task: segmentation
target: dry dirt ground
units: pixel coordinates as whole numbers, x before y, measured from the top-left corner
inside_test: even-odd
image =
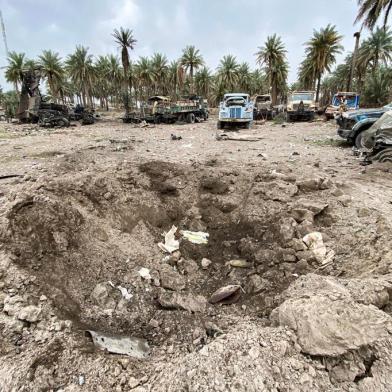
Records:
[[[360,159],[335,136],[335,124],[322,122],[287,124],[255,124],[251,130],[240,130],[241,135],[257,136],[258,141],[216,140],[216,119],[201,124],[163,125],[143,128],[106,117],[94,125],[64,129],[39,129],[30,125],[0,125],[0,391],[323,391],[392,391],[392,257],[391,246],[392,204],[392,167],[385,165],[360,166]],[[112,337],[133,337],[147,340],[150,351],[144,360],[98,349],[86,330]],[[157,244],[174,224],[178,229],[179,251],[166,255]],[[230,304],[213,303],[211,296],[217,289],[231,285],[237,289]],[[208,244],[195,244],[180,236],[180,230],[209,232]],[[318,243],[304,240],[308,234],[317,232]],[[149,269],[146,277],[139,274],[141,268]],[[172,140],[172,133],[182,140]]]

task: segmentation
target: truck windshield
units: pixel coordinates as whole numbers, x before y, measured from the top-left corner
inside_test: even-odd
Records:
[[[301,93],[297,94],[293,94],[291,97],[291,101],[312,101],[314,98],[314,94],[312,93]]]
[[[348,107],[355,107],[357,103],[356,96],[354,95],[342,96],[344,95],[335,95],[333,99],[333,105],[336,106],[340,106],[342,99],[345,101]]]

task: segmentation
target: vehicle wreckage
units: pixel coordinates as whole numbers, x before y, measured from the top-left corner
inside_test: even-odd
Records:
[[[250,99],[249,94],[241,93],[233,93],[229,94],[224,94],[223,100],[220,104],[219,109],[219,118],[217,124],[217,129],[223,129],[225,125],[237,126],[242,125],[248,129],[251,127],[253,121],[254,111],[253,103]]]
[[[289,95],[287,104],[286,113],[286,118],[288,122],[293,121],[305,120],[306,121],[311,121],[314,119],[317,107],[315,100],[315,91],[294,91]]]
[[[340,114],[337,118],[337,123],[339,127],[337,132],[340,137],[347,140],[350,144],[354,145],[358,148],[361,148],[362,144],[361,140],[363,135],[363,132],[369,129],[383,114],[392,109],[392,103],[381,108],[369,109],[363,109],[354,111],[344,112]]]
[[[275,116],[284,111],[284,105],[272,105],[272,96],[269,94],[265,94],[261,95],[257,95],[253,97],[254,107],[254,120],[272,120]]]
[[[364,131],[361,140],[361,150],[366,154],[365,162],[370,163],[374,161],[385,162],[392,162],[392,110],[389,110],[382,115],[368,130]]]
[[[360,101],[360,95],[354,92],[339,92],[333,96],[331,105],[327,107],[324,114],[327,121],[328,120],[333,119],[341,113],[344,112],[358,110]]]
[[[163,96],[153,96],[148,99],[147,102],[141,102],[140,107],[135,108],[125,115],[122,119],[124,123],[140,123],[144,121],[150,123],[156,123],[154,124],[165,123],[171,124],[178,121],[181,122],[193,123],[207,120],[209,116],[209,110],[207,100],[197,96],[190,96],[184,97],[179,100],[173,102],[169,97]]]
[[[77,104],[75,109],[70,106],[49,102],[42,96],[39,88],[41,76],[40,72],[36,70],[34,71],[26,71],[23,75],[23,81],[18,109],[16,115],[17,119],[23,123],[36,123],[40,126],[47,127],[68,127],[71,121],[80,121],[82,125],[92,124],[95,120],[92,112]]]

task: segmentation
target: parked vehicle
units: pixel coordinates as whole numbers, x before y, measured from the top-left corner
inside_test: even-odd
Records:
[[[313,121],[317,108],[315,100],[316,91],[293,91],[288,97],[286,112],[286,118],[288,122],[293,121],[305,120],[306,121]]]
[[[225,125],[236,126],[241,125],[249,129],[253,121],[254,109],[253,103],[250,99],[249,94],[241,93],[232,93],[224,95],[223,100],[220,104],[219,109],[219,117],[217,125],[217,129],[223,129]]]
[[[351,144],[356,146],[357,148],[361,148],[361,141],[363,132],[367,130],[386,112],[392,109],[392,103],[381,108],[371,109],[364,109],[353,111],[345,112],[341,113],[341,115],[337,117],[337,123],[339,127],[337,132],[339,136],[346,140]]]
[[[328,120],[334,118],[342,112],[357,110],[359,109],[360,99],[360,95],[354,92],[339,92],[333,96],[331,105],[328,106],[325,111],[325,118]]]
[[[271,119],[276,116],[276,112],[274,109],[272,105],[272,98],[270,94],[266,94],[264,95],[259,95],[255,96],[253,100],[254,102],[254,118],[255,120],[266,119]]]
[[[208,101],[198,96],[188,96],[174,102],[173,103],[169,97],[159,96],[153,96],[148,99],[147,102],[141,104],[139,108],[133,110],[122,118],[124,123],[139,123],[143,121],[159,124],[160,123],[174,123],[178,121],[192,123],[208,120],[209,114]]]

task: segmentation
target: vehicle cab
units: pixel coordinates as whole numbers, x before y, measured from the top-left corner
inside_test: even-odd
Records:
[[[251,124],[253,120],[253,103],[250,99],[250,95],[243,93],[232,93],[230,94],[224,94],[223,100],[220,104],[219,108],[219,112],[218,129],[223,129],[224,125],[229,124],[234,125],[243,124],[246,128],[250,128]]]

